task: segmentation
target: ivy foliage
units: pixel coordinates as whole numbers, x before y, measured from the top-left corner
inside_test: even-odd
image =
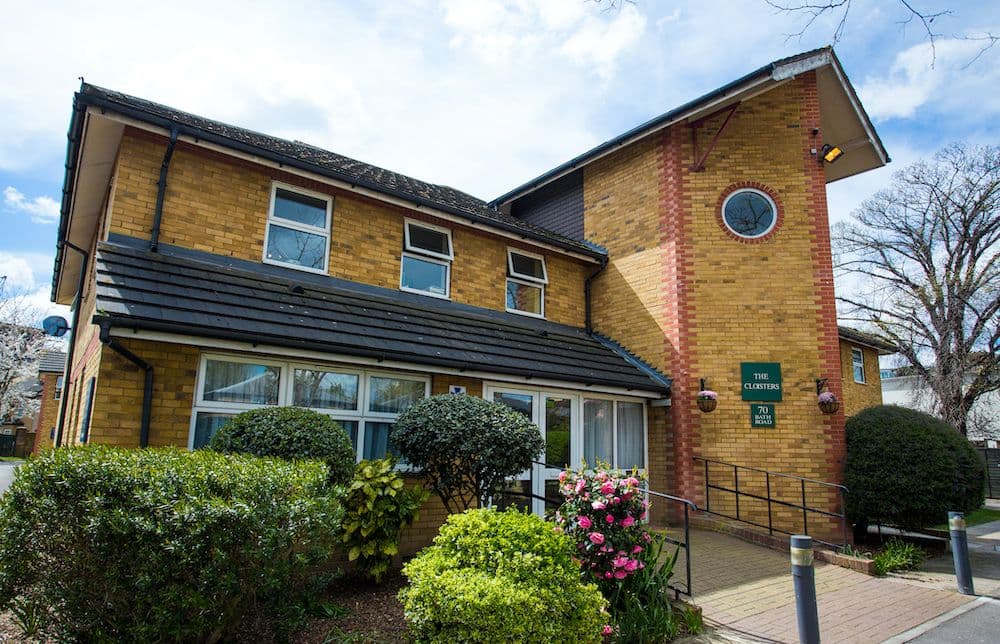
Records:
[[[315,589],[311,581],[326,567],[339,529],[340,511],[327,480],[327,470],[321,462],[297,462],[167,448],[141,450],[88,446],[45,452],[19,468],[14,482],[0,502],[0,609],[11,608],[38,632],[57,641],[217,641],[230,635],[251,611],[264,610],[286,631],[300,623]]]
[[[390,438],[402,457],[425,478],[427,487],[440,497],[450,512],[464,511],[477,503],[482,505],[510,479],[529,468],[533,460],[538,458],[544,448],[544,441],[537,426],[522,414],[504,405],[472,396],[446,394],[423,399],[410,407],[397,420]]]
[[[389,569],[393,556],[397,554],[401,530],[417,519],[420,507],[430,494],[418,487],[407,488],[403,478],[395,468],[394,459],[364,460],[358,465],[354,478],[348,486],[344,502],[345,512],[342,537],[350,561],[357,561],[358,571],[377,582],[381,580]]]
[[[247,411],[233,417],[216,432],[209,445],[210,449],[225,453],[245,453],[265,457],[277,457],[291,460],[302,459],[320,459],[325,461],[329,469],[329,479],[332,484],[341,485],[347,484],[353,475],[355,466],[355,453],[350,438],[340,425],[326,415],[307,409],[291,407],[272,407]]]
[[[407,621],[420,642],[491,642],[508,641],[561,642],[598,642],[608,616],[604,611],[606,602],[596,585],[582,583],[580,566],[573,559],[574,548],[570,539],[554,530],[552,525],[535,516],[510,509],[502,513],[491,509],[480,509],[450,516],[433,543],[402,569],[411,583],[399,593]]]

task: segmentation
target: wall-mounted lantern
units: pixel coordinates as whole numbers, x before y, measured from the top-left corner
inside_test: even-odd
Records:
[[[718,394],[714,391],[710,390],[706,388],[705,379],[700,379],[700,389],[696,396],[697,405],[700,410],[705,413],[709,413],[715,410],[717,403]]]
[[[818,398],[818,405],[821,411],[826,414],[832,414],[837,412],[840,405],[839,401],[833,392],[829,391],[824,391],[827,385],[828,379],[816,379],[816,387]]]

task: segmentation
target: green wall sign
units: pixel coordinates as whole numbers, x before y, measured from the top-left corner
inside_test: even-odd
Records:
[[[741,364],[741,383],[742,399],[748,401],[782,401],[782,384],[780,363],[767,363],[745,362]]]
[[[755,403],[750,405],[750,419],[752,428],[773,428],[776,426],[775,413],[775,404],[770,404]]]

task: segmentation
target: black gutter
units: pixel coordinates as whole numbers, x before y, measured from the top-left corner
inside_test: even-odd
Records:
[[[107,321],[101,321],[100,326],[100,341],[144,371],[144,386],[142,412],[140,430],[140,448],[148,447],[149,439],[153,386],[153,366],[143,360],[110,336],[111,324]]]
[[[54,262],[52,283],[50,299],[55,302],[57,295],[57,286],[64,260],[62,246],[68,232],[69,214],[72,201],[73,188],[76,178],[77,162],[85,118],[85,107],[79,99],[80,94],[75,94],[73,102],[73,111],[67,135],[67,146],[60,212],[60,219],[57,237],[57,252]]]
[[[595,270],[586,278],[584,286],[585,294],[585,329],[588,335],[593,333],[592,318],[592,290],[591,286],[594,279],[605,270],[609,262],[608,258],[604,257],[601,262],[600,266]]]
[[[180,134],[186,134],[198,140],[205,141],[281,164],[314,173],[355,186],[390,196],[421,206],[441,211],[465,219],[470,222],[498,229],[562,249],[599,260],[603,255],[584,245],[560,239],[553,239],[490,217],[479,215],[409,193],[379,185],[360,177],[350,176],[317,164],[310,163],[301,159],[235,140],[197,127],[179,124],[171,119],[150,114],[142,110],[118,103],[103,97],[81,93],[77,94],[77,102],[108,110],[170,131],[176,128]]]
[[[171,129],[169,140],[161,166],[157,188],[157,195],[154,213],[154,218],[150,241],[150,251],[157,252],[158,248],[158,241],[163,211],[163,207],[167,182],[167,177],[171,160],[177,141],[180,130],[176,126]]]
[[[462,371],[478,371],[484,368],[478,363],[436,358],[423,354],[403,355],[352,346],[344,346],[286,337],[264,337],[258,334],[227,329],[198,327],[186,324],[94,315],[93,323],[103,326],[136,330],[146,330],[241,342],[253,345],[266,344],[271,346],[331,353],[340,350],[343,354],[358,357],[372,358],[380,362],[391,360],[416,364],[452,368]],[[651,377],[648,368],[639,370],[650,379],[649,385],[640,385],[635,382],[611,382],[606,378],[561,378],[566,382],[613,387],[630,391],[635,390],[662,393],[669,391],[669,386],[663,384],[661,377]],[[530,378],[547,378],[532,369],[495,368],[491,372]],[[594,334],[596,338],[615,353],[621,352],[608,346],[605,340]],[[551,376],[554,380],[559,378]]]
[[[81,254],[81,265],[72,318],[66,366],[64,377],[64,384],[60,402],[60,412],[58,418],[55,440],[55,447],[61,446],[65,423],[65,419],[69,397],[69,386],[72,375],[78,328],[83,300],[83,291],[88,274],[89,258],[89,253],[68,241],[62,240],[59,245],[60,252],[57,256],[63,255],[66,247]]]

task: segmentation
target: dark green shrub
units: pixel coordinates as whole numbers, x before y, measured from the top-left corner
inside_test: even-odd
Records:
[[[14,482],[0,503],[0,609],[14,606],[42,632],[62,641],[215,641],[231,633],[251,609],[267,612],[280,626],[291,627],[301,617],[314,571],[325,565],[335,544],[340,516],[322,462],[291,462],[249,456],[161,449],[130,450],[105,447],[84,447],[46,451],[19,469]]]
[[[522,414],[503,405],[472,396],[446,394],[424,399],[414,404],[401,415],[394,426],[391,438],[402,457],[425,478],[427,487],[438,495],[451,512],[465,510],[477,502],[482,505],[511,478],[528,469],[544,448],[544,441],[537,427]]]
[[[850,520],[862,526],[875,521],[906,527],[920,527],[940,523],[946,519],[948,510],[969,512],[983,505],[985,464],[965,438],[944,421],[915,410],[894,406],[877,406],[865,410],[847,420],[847,456],[844,472],[844,483],[848,487],[847,510]]]
[[[403,478],[394,468],[396,462],[392,459],[363,461],[358,465],[354,478],[348,486],[344,503],[343,533],[341,538],[347,549],[349,561],[357,561],[358,570],[378,583],[389,569],[393,556],[397,554],[401,529],[416,520],[420,507],[429,495],[427,491],[417,487],[406,488]]]
[[[450,516],[431,545],[403,567],[410,584],[399,593],[407,621],[419,641],[442,642],[599,642],[608,616],[604,611],[606,603],[597,586],[581,582],[581,569],[574,560],[572,542],[540,518],[511,509],[505,512],[483,509]]]
[[[331,484],[343,485],[352,479],[355,466],[355,453],[350,438],[341,426],[327,416],[311,410],[292,407],[273,407],[249,411],[236,415],[218,430],[210,442],[210,449],[225,453],[246,453],[264,457],[277,457],[291,460],[300,459],[320,459],[325,461],[329,468]]]

